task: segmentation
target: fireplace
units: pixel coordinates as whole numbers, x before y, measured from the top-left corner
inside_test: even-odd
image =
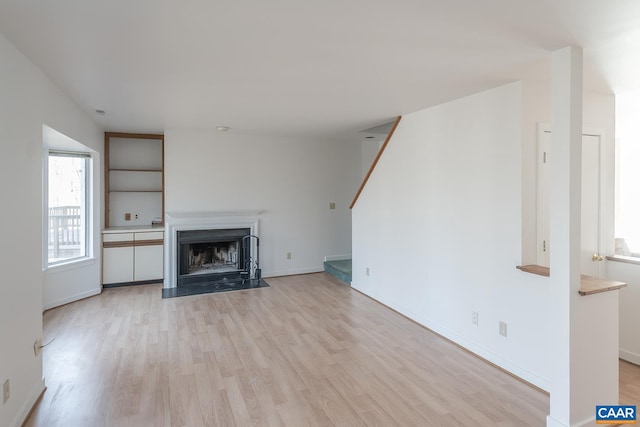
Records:
[[[251,236],[249,228],[234,228],[230,229],[187,230],[177,231],[178,259],[177,276],[177,286],[182,286],[228,279],[235,279],[240,278],[241,274],[251,268],[251,261],[252,257],[250,243]]]
[[[164,288],[186,288],[194,284],[222,281],[240,280],[244,278],[255,279],[261,275],[258,265],[259,255],[259,239],[258,219],[262,211],[258,210],[244,210],[239,211],[197,212],[184,213],[166,212],[165,217],[165,265]]]

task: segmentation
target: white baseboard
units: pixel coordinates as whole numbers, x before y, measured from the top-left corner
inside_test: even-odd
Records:
[[[19,411],[14,418],[10,425],[12,427],[20,427],[24,422],[40,396],[45,389],[45,382],[44,378],[34,384],[28,397],[22,405]]]
[[[45,302],[43,306],[43,310],[47,310],[53,308],[73,302],[96,295],[100,294],[103,288],[99,287],[94,289],[74,295],[57,300]]]
[[[435,323],[418,319],[419,323],[450,340],[456,343],[484,359],[531,384],[545,391],[550,392],[551,388],[551,382],[539,376],[529,370],[509,361],[482,347],[470,341]]]
[[[368,296],[381,303],[395,310],[420,324],[434,332],[472,352],[483,359],[499,367],[533,385],[550,393],[551,385],[550,381],[545,379],[530,371],[499,356],[487,349],[463,337],[443,326],[412,312],[399,304],[389,303],[380,298],[376,294],[363,290],[356,284],[352,282],[351,286]]]
[[[352,259],[352,255],[350,254],[346,254],[344,255],[329,255],[324,257],[324,261],[330,261],[347,260]]]
[[[574,423],[573,423],[571,427],[588,427],[596,425],[595,415],[580,422]],[[594,407],[594,411],[595,413],[595,409]]]
[[[570,425],[559,421],[548,414],[546,421],[546,427],[582,427],[595,426],[595,416],[587,419],[580,422],[574,423]]]
[[[640,354],[639,354],[629,351],[623,349],[619,349],[619,358],[637,365],[640,365]]]
[[[561,422],[554,418],[550,415],[548,415],[546,419],[546,427],[569,427],[568,425]]]

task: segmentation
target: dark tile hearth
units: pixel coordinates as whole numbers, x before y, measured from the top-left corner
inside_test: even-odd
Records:
[[[173,288],[162,288],[162,299],[168,298],[221,292],[259,288],[265,287],[269,287],[268,283],[261,279],[252,279],[248,280],[236,279],[231,280],[220,280],[207,283],[203,283],[187,286],[180,286]]]

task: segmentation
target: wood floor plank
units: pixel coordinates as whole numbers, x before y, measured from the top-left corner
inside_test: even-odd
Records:
[[[47,311],[44,316],[44,341],[55,339],[43,352],[45,377],[48,388],[27,421],[25,427],[122,426],[328,426],[333,425],[356,426],[496,426],[543,426],[549,410],[549,396],[523,383],[327,275],[323,273],[267,279],[271,287],[161,300],[161,284],[106,289],[101,295]],[[621,365],[621,401],[636,405],[640,394],[640,367]]]

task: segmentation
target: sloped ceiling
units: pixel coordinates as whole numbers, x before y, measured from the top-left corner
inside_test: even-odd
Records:
[[[637,90],[640,60],[640,2],[615,0],[447,0],[346,1],[254,0],[111,0],[102,2],[69,0],[4,0],[0,2],[0,33],[38,65],[55,83],[109,131],[160,131],[171,128],[211,129],[218,125],[230,126],[235,131],[334,138],[388,122],[395,117],[515,80],[535,64],[543,63],[552,51],[572,44],[585,48],[586,85],[598,91],[624,91]],[[96,108],[107,111],[103,117],[95,115]]]

